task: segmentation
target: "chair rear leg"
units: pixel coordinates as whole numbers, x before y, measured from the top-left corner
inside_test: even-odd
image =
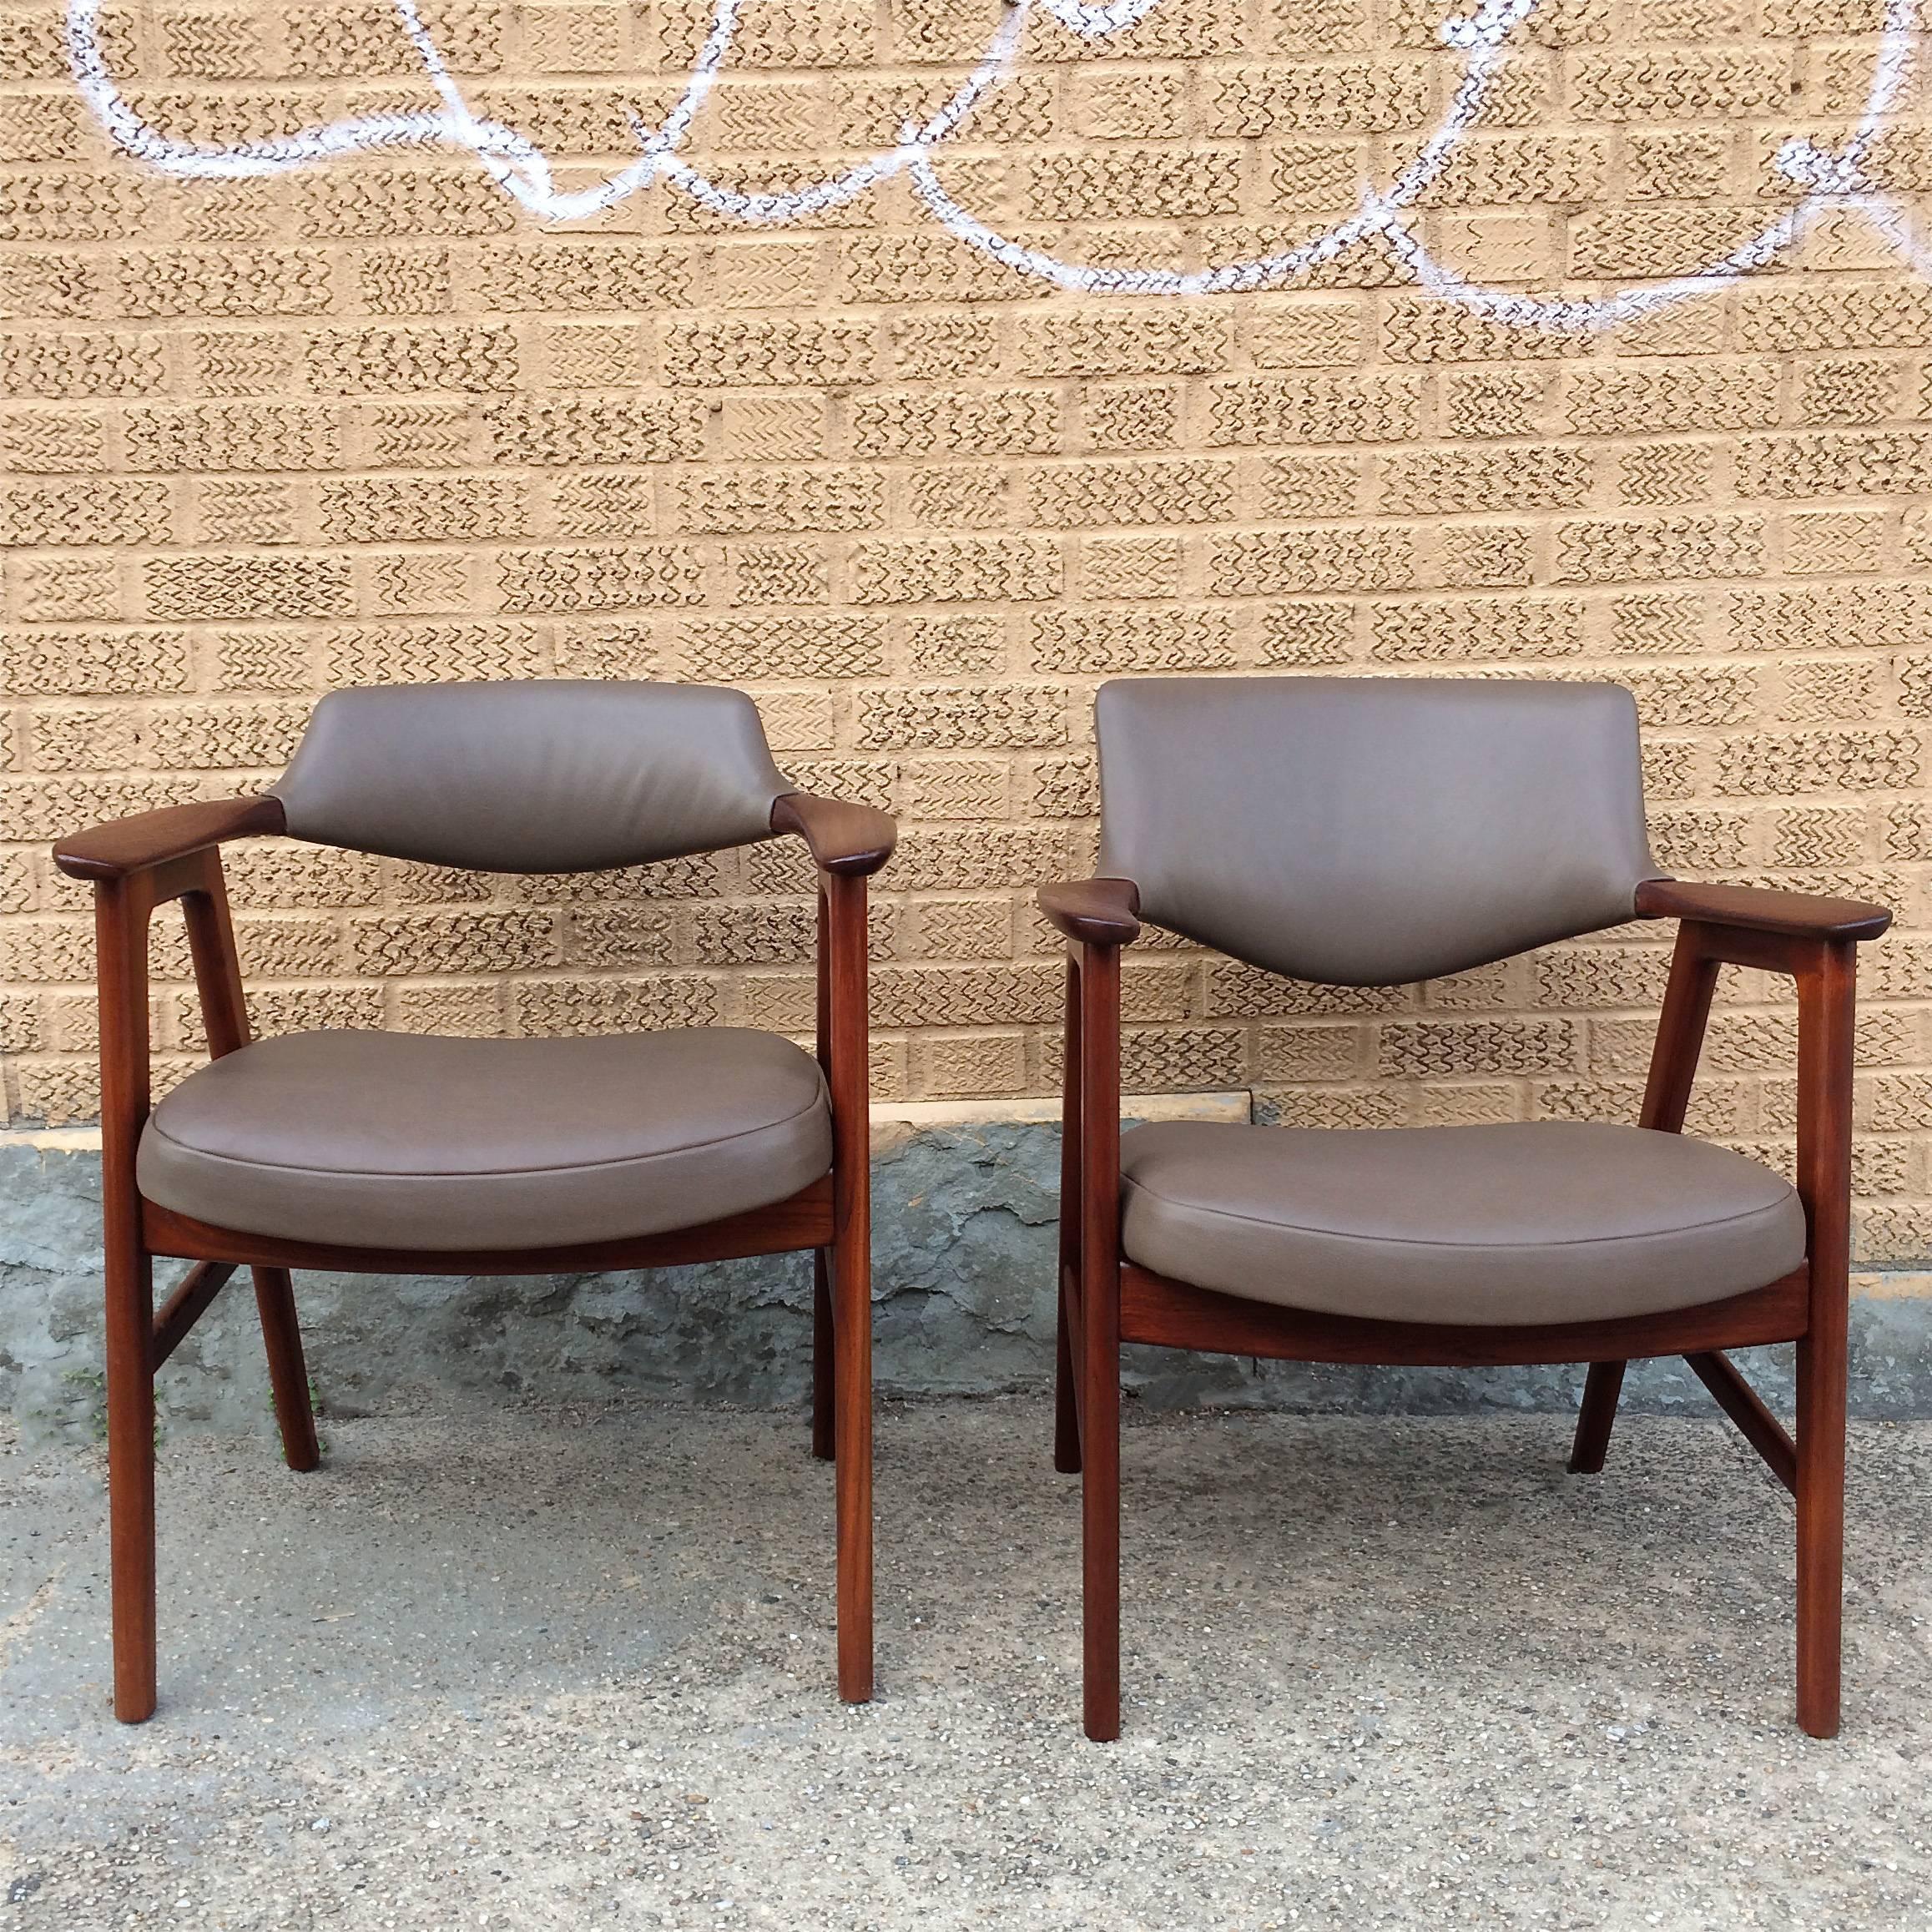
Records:
[[[154,1714],[157,1700],[154,1390],[151,1261],[146,1252],[117,1235],[110,1216],[106,1255],[105,1347],[114,1713],[121,1723],[140,1723]]]
[[[874,1684],[871,1323],[869,1228],[864,1218],[833,1247],[833,1276],[835,1380],[837,1639],[839,1694],[845,1702],[870,1702]]]
[[[1842,1589],[1847,1377],[1845,1338],[1842,1328],[1801,1338],[1798,1344],[1797,1513],[1797,1711],[1802,1729],[1817,1738],[1834,1738],[1839,1731],[1842,1642]]]
[[[1617,1408],[1627,1365],[1621,1361],[1592,1363],[1588,1370],[1568,1465],[1571,1473],[1600,1473],[1603,1466]]]
[[[306,1472],[318,1467],[320,1458],[291,1278],[287,1269],[260,1267],[251,1269],[266,1353],[275,1410],[287,1465],[292,1470]]]
[[[828,1248],[814,1249],[814,1329],[812,1403],[812,1455],[820,1460],[834,1460],[835,1455],[836,1382],[835,1357],[835,1328]]]

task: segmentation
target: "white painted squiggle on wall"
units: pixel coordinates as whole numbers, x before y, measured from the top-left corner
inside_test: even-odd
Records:
[[[1354,211],[1319,235],[1275,253],[1195,271],[1080,264],[1021,245],[982,222],[941,184],[932,156],[1014,68],[1031,8],[1037,3],[1072,32],[1096,41],[1127,31],[1160,0],[1012,0],[975,68],[937,113],[900,129],[897,144],[824,180],[787,192],[747,193],[714,181],[678,154],[732,48],[748,0],[717,0],[712,23],[679,97],[655,129],[633,115],[639,158],[593,186],[566,192],[557,188],[547,158],[523,134],[473,112],[411,0],[392,0],[442,104],[440,111],[361,116],[259,142],[219,147],[179,142],[149,124],[125,98],[108,69],[98,33],[101,0],[68,0],[65,36],[78,88],[112,139],[131,155],[164,172],[189,179],[239,179],[279,174],[367,149],[436,146],[468,150],[499,186],[538,219],[567,222],[598,214],[659,180],[722,216],[754,225],[779,225],[812,218],[903,172],[934,219],[963,244],[1042,281],[1077,293],[1189,296],[1284,286],[1362,243],[1380,244],[1427,290],[1506,325],[1573,333],[1599,330],[1708,293],[1775,260],[1829,208],[1856,211],[1918,271],[1932,280],[1932,251],[1914,235],[1907,210],[1868,178],[1871,147],[1904,93],[1919,33],[1919,0],[1889,0],[1865,105],[1844,145],[1836,151],[1795,138],[1779,148],[1776,163],[1803,198],[1723,257],[1609,295],[1581,298],[1533,295],[1473,283],[1435,259],[1407,218],[1478,119],[1510,35],[1534,13],[1541,0],[1486,0],[1442,24],[1441,40],[1463,56],[1463,73],[1439,126],[1386,189],[1361,184]]]

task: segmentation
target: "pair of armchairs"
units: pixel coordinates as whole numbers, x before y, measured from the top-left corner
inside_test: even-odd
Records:
[[[1418,1365],[1590,1363],[1571,1468],[1602,1469],[1627,1359],[1682,1354],[1797,1501],[1798,1718],[1814,1736],[1838,1729],[1854,949],[1889,923],[1874,905],[1666,879],[1649,858],[1634,704],[1617,687],[1523,681],[1319,678],[1134,679],[1103,686],[1096,705],[1103,797],[1100,877],[1042,889],[1041,908],[1069,942],[1055,1464],[1082,1476],[1085,1723],[1096,1740],[1119,1734],[1119,1345],[1127,1341],[1315,1361]],[[559,681],[352,690],[324,699],[285,774],[262,796],[149,813],[63,840],[56,862],[95,885],[99,950],[115,1712],[138,1723],[156,1705],[154,1375],[238,1267],[252,1269],[286,1460],[299,1470],[319,1460],[290,1274],[295,1268],[476,1274],[628,1269],[809,1248],[815,1256],[813,1450],[835,1461],[839,1693],[860,1702],[872,1692],[870,1372],[865,883],[894,849],[885,815],[792,790],[773,763],[750,699],[722,689]],[[820,875],[816,1058],[777,1036],[722,1028],[593,1039],[481,1041],[333,1031],[250,1042],[217,847],[270,833],[455,867],[547,873],[628,866],[789,835],[805,839]],[[1542,1122],[1440,1128],[1326,1131],[1173,1122],[1120,1131],[1120,955],[1150,923],[1288,978],[1334,987],[1387,987],[1470,970],[1557,940],[1657,917],[1680,924],[1640,1125]],[[1798,995],[1797,1183],[1681,1131],[1719,966],[1728,962],[1792,976]],[[146,934],[157,906],[182,902],[212,1061],[150,1107]],[[1723,1351],[1782,1340],[1798,1344],[1796,1441],[1752,1392]],[[150,1282],[156,1255],[192,1263],[159,1312]]]

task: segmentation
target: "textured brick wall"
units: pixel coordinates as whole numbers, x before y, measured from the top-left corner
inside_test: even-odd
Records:
[[[68,1122],[93,1111],[87,909],[45,862],[46,840],[93,818],[250,786],[284,759],[315,694],[351,681],[570,673],[702,678],[748,684],[800,779],[895,809],[906,830],[875,916],[879,1090],[928,1097],[1036,1094],[1057,1077],[1057,970],[1027,888],[1089,862],[1091,689],[1109,673],[1310,668],[1621,678],[1646,714],[1657,850],[1683,871],[1883,897],[1903,930],[1869,955],[1861,1043],[1860,1244],[1874,1259],[1932,1252],[1932,941],[1924,926],[1932,673],[1932,297],[1852,221],[1827,220],[1782,269],[1600,342],[1513,333],[1420,295],[1370,245],[1296,292],[1185,302],[1073,300],[966,251],[892,184],[804,231],[734,228],[658,189],[579,232],[537,230],[465,161],[391,155],[264,183],[172,185],[107,154],[66,81],[52,8],[0,9],[0,527],[6,603],[0,636],[0,1030],[13,1117]],[[1090,261],[1222,260],[1324,226],[1434,124],[1451,71],[1431,41],[1441,8],[1342,0],[1167,0],[1138,30],[1095,51],[1036,23],[1022,70],[945,156],[942,178],[988,217]],[[480,879],[287,846],[254,846],[232,863],[257,1021],[535,1032],[728,1020],[797,1029],[808,1022],[808,877],[782,847],[603,881]],[[1874,7],[1549,0],[1516,49],[1479,132],[1428,197],[1427,237],[1452,264],[1520,285],[1681,270],[1733,245],[1778,204],[1772,151],[1793,129],[1833,129],[1863,95]],[[1665,961],[1656,935],[1630,930],[1427,988],[1370,994],[1294,988],[1176,947],[1137,955],[1126,976],[1131,1087],[1254,1087],[1269,1117],[1334,1124],[1632,1114]],[[990,0],[769,4],[754,8],[693,147],[722,179],[783,185],[876,145],[947,90],[997,18]],[[179,137],[227,141],[430,97],[386,5],[156,5],[108,20],[108,51],[145,113]],[[703,28],[703,8],[458,4],[433,18],[479,103],[593,174],[628,150],[627,103],[662,113]],[[1781,1162],[1790,1153],[1792,1017],[1770,981],[1729,983],[1696,1124]],[[157,1029],[164,1077],[197,1046],[178,931],[158,936]],[[1932,184],[1932,147],[1910,126],[1886,139],[1882,168],[1904,189]]]

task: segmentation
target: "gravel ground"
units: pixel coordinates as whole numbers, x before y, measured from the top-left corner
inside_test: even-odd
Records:
[[[1555,1417],[1429,1420],[1242,1415],[1132,1417],[1126,1447],[1126,1737],[1096,1748],[1078,1733],[1077,1486],[1050,1470],[1048,1404],[1035,1400],[885,1408],[880,1419],[880,1699],[848,1711],[831,1694],[830,1471],[809,1460],[801,1418],[678,1407],[421,1412],[328,1424],[328,1463],[310,1478],[280,1469],[267,1437],[171,1439],[163,1447],[163,1708],[147,1727],[110,1720],[101,1467],[94,1452],[0,1453],[0,1927],[309,1928],[884,1927],[1150,1928],[1922,1928],[1932,1924],[1927,1632],[1932,1425],[1867,1425],[1855,1433],[1845,1736],[1813,1743],[1791,1722],[1790,1505],[1720,1424],[1627,1417],[1602,1479],[1566,1477],[1566,1423]]]

